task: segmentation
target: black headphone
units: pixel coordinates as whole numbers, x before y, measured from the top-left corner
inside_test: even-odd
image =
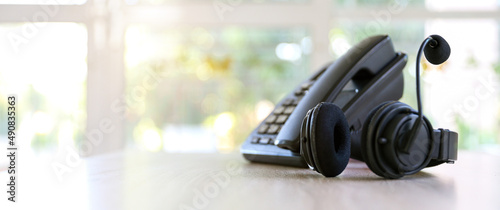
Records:
[[[436,65],[443,63],[449,58],[451,52],[450,47],[444,38],[438,35],[431,35],[425,39],[421,45],[417,55],[416,70],[416,86],[418,106],[418,112],[408,105],[397,101],[384,102],[372,110],[363,124],[361,138],[361,149],[363,160],[374,173],[384,178],[397,178],[416,173],[426,167],[438,165],[442,163],[452,163],[457,157],[456,148],[449,148],[457,145],[458,133],[444,129],[434,130],[430,122],[422,113],[420,93],[420,61],[422,50],[429,62]],[[350,132],[348,123],[342,109],[332,103],[322,102],[307,112],[302,124],[300,135],[300,152],[311,169],[313,169],[327,177],[333,177],[338,175],[346,168],[351,152]]]

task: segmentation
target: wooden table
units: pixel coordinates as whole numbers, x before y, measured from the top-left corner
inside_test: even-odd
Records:
[[[345,171],[337,178],[326,178],[312,170],[247,162],[240,154],[182,154],[121,152],[88,158],[72,166],[58,179],[53,169],[54,161],[31,164],[20,162],[18,197],[18,201],[15,205],[5,204],[6,194],[2,196],[2,206],[18,209],[152,209],[314,209],[437,209],[500,209],[500,155],[460,151],[457,163],[427,169],[414,175],[397,180],[390,180],[379,178],[368,169],[364,163],[352,160]],[[1,171],[2,179],[6,176],[6,171]]]

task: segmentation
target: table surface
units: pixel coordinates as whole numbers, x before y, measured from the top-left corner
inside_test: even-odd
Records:
[[[351,160],[347,168],[340,176],[333,178],[326,178],[312,170],[248,162],[239,154],[182,154],[123,152],[103,155],[79,160],[70,158],[62,162],[53,161],[49,163],[42,162],[28,166],[21,159],[19,175],[18,201],[15,205],[5,203],[6,195],[2,196],[2,204],[10,208],[23,209],[35,207],[51,207],[51,209],[385,209],[500,209],[500,155],[460,151],[458,161],[454,164],[447,164],[432,168],[428,168],[414,175],[396,180],[382,179],[371,172],[363,162]],[[5,171],[1,171],[2,179],[7,179]]]

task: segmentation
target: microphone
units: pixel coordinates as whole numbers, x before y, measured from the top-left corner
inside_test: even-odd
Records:
[[[408,153],[411,146],[415,140],[415,138],[420,130],[423,118],[421,101],[420,86],[420,67],[421,53],[424,52],[426,58],[431,64],[438,65],[444,63],[449,57],[451,53],[450,47],[446,40],[442,37],[438,35],[431,35],[424,40],[421,45],[418,51],[416,61],[416,87],[418,110],[418,117],[411,129],[409,141],[407,141],[403,148],[403,152]]]
[[[451,50],[449,45],[445,39],[438,35],[432,35],[426,39],[430,39],[424,48],[424,53],[427,60],[431,63],[435,65],[438,65],[444,63],[449,57],[451,53]],[[417,62],[421,62],[420,61],[417,57]]]

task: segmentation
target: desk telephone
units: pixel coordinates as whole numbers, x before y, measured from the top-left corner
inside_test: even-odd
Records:
[[[402,71],[407,62],[407,57],[405,53],[395,51],[390,36],[380,35],[367,38],[356,45],[335,61],[321,68],[280,101],[271,113],[248,137],[240,149],[244,157],[249,161],[311,168],[328,177],[336,176],[344,170],[350,157],[366,162],[369,168],[378,175],[387,178],[397,178],[415,173],[426,167],[456,161],[458,133],[445,129],[433,129],[428,119],[423,116],[420,102],[419,63],[417,61],[417,96],[419,107],[418,112],[407,105],[396,101],[402,97],[404,81]],[[426,58],[433,64],[443,63],[450,56],[450,47],[440,35],[433,35],[424,40],[420,48],[417,58],[419,62],[421,52],[425,53]]]

